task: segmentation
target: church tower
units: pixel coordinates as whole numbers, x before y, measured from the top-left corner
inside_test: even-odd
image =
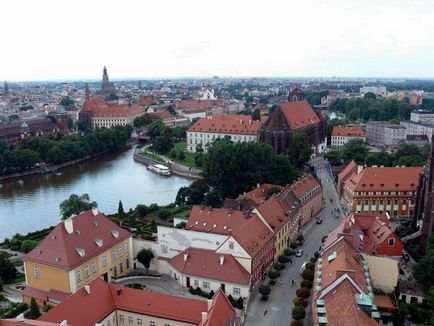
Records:
[[[293,102],[300,101],[304,100],[304,94],[302,90],[298,87],[296,87],[289,93],[288,98],[288,102]]]
[[[84,89],[85,95],[85,100],[90,100],[90,92],[89,87],[87,82],[86,81]]]
[[[4,83],[4,95],[8,95],[9,93],[9,88],[6,80]]]
[[[103,71],[102,83],[104,84],[109,82],[109,79],[106,66],[104,66]]]

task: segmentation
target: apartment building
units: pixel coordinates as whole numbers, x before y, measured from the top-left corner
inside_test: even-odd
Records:
[[[342,126],[335,126],[332,131],[331,140],[331,148],[336,149],[342,148],[346,144],[351,140],[355,139],[359,139],[365,142],[366,138],[366,134],[360,127]]]
[[[47,236],[44,240],[23,258],[26,278],[26,286],[23,293],[24,302],[29,303],[33,296],[40,306],[58,304],[70,294],[75,292],[96,278],[102,278],[107,281],[117,277],[126,275],[132,267],[133,255],[131,234],[117,225],[96,209],[92,209],[81,214],[60,222]]]

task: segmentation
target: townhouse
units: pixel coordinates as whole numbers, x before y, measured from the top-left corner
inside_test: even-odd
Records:
[[[331,149],[337,149],[341,148],[350,141],[355,139],[359,139],[365,142],[366,138],[365,132],[359,127],[347,126],[335,126],[332,131],[331,140]]]
[[[23,293],[24,302],[29,303],[32,296],[36,299],[39,305],[58,304],[70,294],[75,292],[93,280],[100,277],[107,281],[117,277],[126,275],[132,267],[133,255],[131,234],[118,226],[96,209],[92,209],[81,214],[60,222],[46,237],[46,238],[23,258],[26,280],[26,286]]]
[[[300,203],[301,211],[301,226],[309,222],[312,217],[316,216],[321,210],[323,206],[323,193],[322,186],[314,176],[310,174],[304,174],[300,179],[293,183],[290,187],[296,197]]]

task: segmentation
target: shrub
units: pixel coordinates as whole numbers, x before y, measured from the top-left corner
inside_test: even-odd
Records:
[[[285,265],[280,263],[275,263],[274,266],[273,266],[276,271],[280,271],[284,269],[285,267]]]
[[[228,295],[228,300],[231,302],[235,301],[234,300],[232,296],[230,295]]]
[[[27,310],[28,306],[27,304],[23,303],[18,303],[10,310],[5,314],[1,317],[5,319],[9,318],[13,318],[17,316]]]
[[[280,255],[278,258],[278,262],[284,264],[288,263],[290,260],[290,258],[288,256],[284,255]]]
[[[270,285],[275,285],[276,284],[276,280],[272,279],[267,283]]]
[[[202,293],[202,292],[201,288],[197,287],[195,291],[197,293],[195,294],[201,295]]]
[[[326,238],[327,240],[327,235],[322,238],[322,242],[325,242]]]
[[[311,281],[307,280],[303,280],[301,283],[301,287],[302,287],[306,288],[311,289],[313,284]]]
[[[303,234],[299,234],[297,238],[297,241],[301,243],[304,242],[304,238]]]
[[[297,297],[293,299],[293,302],[295,306],[301,306],[305,308],[306,308],[307,304],[308,303],[306,299],[301,297]]]
[[[311,281],[315,280],[314,279],[314,272],[312,270],[308,269],[304,270],[306,271],[303,271],[302,275],[303,279]]]
[[[182,161],[185,159],[185,155],[184,151],[180,150],[182,151],[179,151],[178,155],[178,159]]]
[[[295,251],[288,248],[284,250],[284,254],[287,256],[291,256],[295,254]]]
[[[294,242],[293,241],[290,245],[290,246],[292,249],[296,249],[298,247],[298,243]]]
[[[21,252],[27,253],[31,251],[31,250],[37,246],[38,242],[34,240],[25,240],[21,243],[20,250]]]
[[[311,263],[315,264],[317,260],[317,258],[315,257],[311,257],[310,259],[310,263]]]
[[[308,298],[310,296],[310,292],[308,288],[302,287],[298,289],[297,288],[296,295],[299,297],[304,298]]]
[[[172,159],[176,159],[177,155],[177,151],[174,149],[172,149],[169,153],[169,157]]]
[[[271,292],[271,288],[269,286],[261,284],[259,288],[259,292],[262,296],[261,300],[265,300],[264,301],[268,299],[268,296]]]
[[[295,320],[300,320],[305,318],[305,309],[303,307],[299,306],[295,306],[292,310],[292,318]]]
[[[310,269],[310,270],[314,271],[315,267],[315,264],[311,262],[310,262],[306,264],[306,269]]]
[[[319,258],[319,256],[320,256],[318,251],[317,250],[314,254],[314,257]]]
[[[292,320],[290,326],[303,326],[303,321],[301,320]]]
[[[163,208],[165,209],[160,209],[157,214],[158,218],[160,218],[162,220],[166,221],[170,218],[172,217],[172,213],[167,209]]]
[[[210,300],[214,295],[215,294],[213,290],[212,289],[209,293],[208,297],[209,297]]]
[[[35,298],[32,297],[31,299],[30,306],[30,310],[26,315],[27,318],[32,319],[36,319],[40,317],[41,315],[39,308],[36,302]]]
[[[272,270],[271,269],[268,273],[269,278],[274,280],[275,279],[280,276],[280,272]]]

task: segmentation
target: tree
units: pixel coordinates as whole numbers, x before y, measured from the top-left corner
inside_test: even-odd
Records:
[[[434,285],[434,273],[431,272],[434,270],[434,234],[429,237],[429,244],[426,252],[424,257],[414,266],[414,275],[417,281],[421,284],[427,289]]]
[[[364,96],[364,98],[369,99],[377,100],[375,99],[377,99],[377,96],[372,92],[367,92]]]
[[[312,283],[311,281],[307,280],[303,280],[301,283],[301,287],[309,289],[311,289],[313,284]]]
[[[23,253],[27,253],[29,252],[37,246],[38,242],[34,240],[30,240],[26,239],[21,244],[20,251],[25,252]]]
[[[315,280],[314,279],[314,273],[313,271],[309,269],[305,269],[305,271],[303,271],[302,275],[303,279],[311,281]]]
[[[366,144],[363,140],[359,139],[352,139],[346,144],[344,146],[340,152],[339,158],[346,164],[352,160],[356,160],[354,161],[359,164],[364,164],[368,151],[367,145]]]
[[[264,196],[267,201],[272,195],[276,194],[281,192],[281,188],[274,186],[271,187],[266,191]]]
[[[3,252],[0,252],[0,279],[7,280],[15,278],[17,274],[17,270],[7,257]]]
[[[271,288],[267,285],[261,284],[258,291],[262,296],[262,300],[264,300],[264,301],[268,299],[268,296],[271,292]]]
[[[32,319],[36,319],[40,317],[41,315],[39,308],[36,302],[35,298],[32,297],[31,300],[30,305],[30,309],[26,316],[27,318]]]
[[[145,249],[141,249],[137,254],[137,260],[144,266],[146,270],[146,274],[148,274],[148,268],[149,270],[151,260],[154,258],[154,255],[151,249],[143,248]]]
[[[206,206],[209,206],[217,208],[222,206],[223,204],[223,199],[220,193],[217,189],[211,189],[211,190],[207,192],[204,196],[202,203]]]
[[[311,153],[311,149],[309,143],[307,135],[303,131],[298,133],[294,134],[291,147],[289,151],[289,158],[292,164],[297,167],[301,167],[309,161]]]
[[[172,216],[172,214],[168,209],[164,208],[163,208],[159,210],[157,214],[158,218],[165,221],[169,220]]]
[[[180,150],[182,151],[179,151],[178,155],[178,159],[182,161],[185,159],[185,155],[184,151]]]
[[[175,109],[173,105],[169,105],[166,110],[173,115],[176,115],[176,113]]]
[[[284,255],[280,255],[278,258],[278,262],[284,264],[288,263],[291,259],[288,256]]]
[[[106,100],[111,101],[115,101],[119,99],[119,95],[118,97],[114,92],[111,92],[110,94],[106,96]]]
[[[64,98],[63,96],[60,102],[60,105],[65,107],[69,107],[73,105],[74,104],[74,100],[69,97],[70,96],[65,96]]]
[[[142,204],[138,204],[135,209],[135,214],[136,212],[137,216],[142,217],[146,216],[148,213],[148,206]]]
[[[197,153],[194,158],[195,165],[198,167],[202,167],[204,165],[205,155],[201,153]]]
[[[302,288],[297,289],[296,294],[298,297],[307,298],[309,297],[310,293],[309,289],[304,287],[300,287]]]
[[[301,306],[298,305],[298,306],[293,307],[292,312],[292,318],[295,320],[300,320],[305,318],[305,309]]]
[[[261,114],[259,109],[255,109],[252,113],[251,118],[253,119],[251,120],[260,121],[261,119]]]
[[[117,215],[121,217],[125,217],[125,213],[122,202],[120,199],[118,206],[118,213]]]
[[[76,195],[78,194],[71,194],[69,198],[61,202],[59,206],[62,219],[68,219],[71,215],[76,214],[76,215],[88,210],[93,209],[91,208],[97,207],[97,203],[94,201],[91,202],[88,194]]]
[[[280,276],[280,272],[272,270],[269,270],[268,273],[268,277],[273,280],[274,280]]]
[[[169,153],[169,158],[174,159],[176,159],[177,155],[177,153],[176,149],[173,148]]]

